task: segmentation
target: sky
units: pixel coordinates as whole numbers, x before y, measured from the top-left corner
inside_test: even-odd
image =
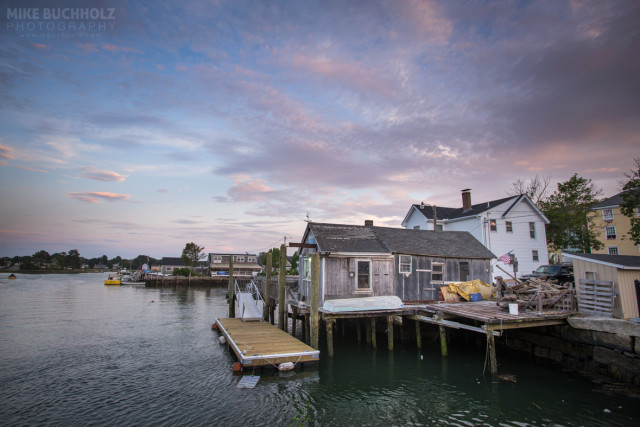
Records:
[[[0,256],[31,255],[42,249],[52,253],[77,249],[84,258],[148,255],[155,258],[179,256],[188,241],[204,247],[206,252],[259,252],[302,237],[307,220],[362,225],[366,218],[381,226],[399,227],[411,204],[423,202],[448,207],[461,207],[461,189],[471,188],[473,204],[506,197],[517,179],[550,176],[552,189],[575,174],[590,179],[608,197],[620,191],[620,181],[640,154],[640,1],[328,1],[135,1],[0,1]]]

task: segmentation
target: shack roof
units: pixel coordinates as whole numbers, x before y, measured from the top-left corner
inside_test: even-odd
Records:
[[[381,253],[391,253],[460,258],[475,258],[488,259],[495,258],[494,254],[485,247],[469,233],[464,231],[455,231],[435,232],[431,231],[384,227],[317,223],[309,223],[305,238],[311,230],[321,252]]]
[[[574,258],[614,267],[621,269],[628,269],[635,270],[640,269],[640,256],[630,255],[615,255],[603,254],[581,253],[567,253],[563,252],[562,255],[570,258]]]

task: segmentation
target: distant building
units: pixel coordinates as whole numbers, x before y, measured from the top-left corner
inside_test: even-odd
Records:
[[[434,230],[434,224],[437,231],[466,231],[470,233],[488,249],[498,257],[508,253],[514,255],[518,262],[518,275],[529,273],[541,265],[548,264],[548,252],[545,225],[550,223],[546,217],[526,195],[513,196],[472,205],[470,190],[466,189],[462,191],[462,206],[457,208],[419,204],[412,205],[401,224],[404,228],[418,230]],[[506,275],[497,267],[493,272],[493,278]],[[514,267],[497,264],[511,273]]]
[[[589,215],[593,222],[592,230],[596,233],[598,240],[604,244],[604,248],[600,250],[595,250],[592,248],[591,252],[595,254],[622,255],[640,255],[640,245],[635,245],[629,235],[631,228],[631,223],[630,218],[625,216],[621,213],[620,206],[622,202],[622,193],[619,193],[593,206]],[[640,216],[640,206],[635,211],[636,216]]]
[[[160,272],[164,275],[173,275],[173,270],[176,268],[184,268],[185,266],[182,258],[178,257],[163,257],[161,260]]]
[[[210,270],[212,276],[229,276],[229,263],[230,257],[233,257],[233,273],[235,277],[252,277],[263,269],[258,263],[258,256],[254,254],[250,254],[208,253],[208,261]]]

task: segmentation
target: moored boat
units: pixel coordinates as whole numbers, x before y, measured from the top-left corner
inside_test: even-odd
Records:
[[[13,274],[13,273],[9,275],[8,278],[8,279],[12,280],[18,278],[14,275],[16,274]]]
[[[121,285],[121,277],[119,273],[111,273],[113,274],[109,274],[108,278],[104,281],[104,285],[113,285],[117,286]]]

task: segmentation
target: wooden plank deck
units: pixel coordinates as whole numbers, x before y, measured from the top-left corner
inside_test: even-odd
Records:
[[[564,323],[569,316],[576,313],[565,311],[546,311],[539,314],[534,310],[520,310],[519,314],[515,315],[510,314],[509,311],[497,306],[495,301],[481,301],[477,302],[453,303],[435,304],[429,305],[419,309],[418,312],[426,313],[444,318],[465,318],[479,321],[488,325],[491,325],[490,329],[510,329],[522,327],[533,327]]]
[[[318,362],[320,350],[316,350],[269,323],[264,321],[244,322],[239,318],[217,318],[216,323],[217,327],[227,340],[243,367],[265,366],[272,365],[276,367],[281,363],[290,362],[296,363],[307,362]]]

